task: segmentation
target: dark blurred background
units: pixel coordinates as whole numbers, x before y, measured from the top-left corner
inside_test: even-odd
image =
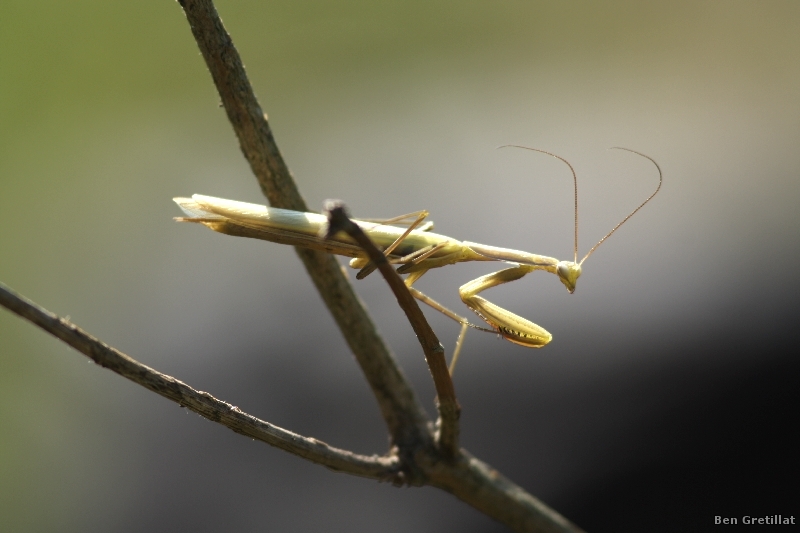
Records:
[[[714,516],[800,515],[798,492],[798,359],[790,352],[798,343],[798,201],[800,197],[800,3],[785,2],[262,2],[217,2],[304,197],[317,209],[325,198],[344,198],[356,215],[381,218],[428,208],[440,234],[572,259],[572,185],[567,168],[553,158],[495,146],[511,143],[551,150],[569,159],[579,174],[581,208],[580,253],[584,253],[654,188],[657,176],[649,161],[607,147],[625,146],[652,155],[664,169],[664,190],[587,261],[577,292],[570,297],[552,275],[536,274],[491,292],[491,299],[549,328],[555,340],[543,351],[526,349],[471,331],[455,379],[463,413],[462,445],[590,532],[701,531],[713,529]],[[175,224],[172,197],[200,193],[263,203],[178,4],[168,0],[131,2],[0,2],[0,280],[130,355],[273,423],[360,453],[384,453],[388,441],[376,405],[351,356],[290,247],[217,235],[202,228]],[[501,526],[445,493],[432,489],[406,489],[336,474],[201,419],[95,365],[7,311],[0,313],[0,531],[501,531]],[[420,350],[381,278],[374,276],[356,285],[430,412],[434,393]],[[456,287],[492,268],[472,263],[430,272],[417,286],[465,315]],[[458,326],[433,315],[430,320],[449,350]]]

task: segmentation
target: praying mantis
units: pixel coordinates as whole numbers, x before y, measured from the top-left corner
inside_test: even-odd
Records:
[[[584,262],[599,246],[658,193],[664,180],[658,162],[645,154],[626,148],[615,148],[634,153],[651,161],[658,171],[659,181],[656,190],[613,228],[578,262],[578,199],[576,174],[571,164],[561,156],[540,149],[514,145],[507,145],[534,151],[554,157],[565,163],[572,173],[574,186],[574,256],[571,262],[517,250],[458,240],[431,232],[432,223],[422,224],[429,213],[424,210],[386,220],[354,220],[384,253],[390,263],[400,265],[396,272],[408,275],[404,282],[414,297],[459,323],[461,327],[449,368],[452,375],[468,328],[492,332],[513,343],[530,348],[541,348],[553,339],[547,330],[528,320],[483,298],[479,294],[490,288],[517,280],[530,273],[539,270],[555,274],[571,295],[574,291]],[[353,258],[349,265],[359,270],[356,279],[362,279],[376,269],[363,250],[346,234],[340,233],[327,240],[321,237],[327,225],[327,218],[320,214],[282,209],[195,194],[190,198],[173,198],[188,217],[175,217],[176,221],[198,223],[220,233],[253,238],[308,248]],[[458,289],[463,302],[491,327],[485,328],[472,324],[465,318],[448,309],[412,286],[429,270],[466,261],[497,261],[511,264],[508,268],[482,276],[466,283]]]

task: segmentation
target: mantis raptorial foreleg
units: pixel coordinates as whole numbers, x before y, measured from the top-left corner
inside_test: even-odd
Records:
[[[460,330],[449,369],[452,376],[468,327],[488,331],[493,331],[510,341],[528,347],[543,347],[552,340],[552,336],[548,331],[534,323],[477,295],[487,289],[519,279],[540,267],[528,265],[520,265],[482,276],[463,285],[459,289],[460,297],[465,304],[494,329],[489,330],[471,324],[466,318],[462,317],[411,286],[417,280],[428,270],[411,273],[406,280],[406,285],[414,297],[462,325]]]
[[[552,340],[552,336],[548,331],[534,323],[479,296],[480,292],[492,287],[517,280],[538,268],[527,265],[520,265],[479,277],[461,286],[459,292],[462,301],[480,317],[498,331],[501,336],[514,343],[529,347],[543,347]]]

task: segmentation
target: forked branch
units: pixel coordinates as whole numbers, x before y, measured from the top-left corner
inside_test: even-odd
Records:
[[[0,304],[60,339],[101,365],[170,400],[226,427],[332,469],[378,480],[388,480],[398,484],[429,485],[443,489],[514,530],[547,533],[579,533],[580,529],[484,463],[458,447],[458,404],[439,343],[401,280],[385,261],[385,257],[367,239],[362,245],[381,270],[400,301],[420,339],[436,385],[440,414],[439,438],[434,437],[431,423],[333,257],[301,248],[298,253],[350,346],[372,389],[389,430],[394,447],[388,456],[363,456],[332,447],[315,439],[301,436],[253,417],[228,404],[144,365],[93,337],[68,321],[48,312],[0,284]],[[266,118],[258,104],[239,57],[210,0],[179,0],[216,85],[243,152],[271,205],[305,211],[306,207],[277,148]],[[346,231],[353,231],[345,219],[341,222]]]

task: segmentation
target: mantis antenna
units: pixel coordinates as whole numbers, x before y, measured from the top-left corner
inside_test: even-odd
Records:
[[[566,164],[572,172],[574,187],[574,262],[577,263],[578,247],[578,202],[577,181],[576,172],[570,163],[564,158],[553,153],[544,150],[518,145],[504,145],[497,148],[514,147],[529,150],[548,155],[560,160]]]
[[[637,151],[631,149],[620,147],[613,147],[609,149],[615,149],[624,150],[635,154],[650,160],[657,168],[659,175],[659,183],[655,191],[621,221],[593,247],[589,251],[580,262],[581,265],[598,247],[622,225],[652,199],[659,191],[663,182],[663,177],[661,169],[657,162],[651,157]]]
[[[659,183],[655,191],[630,213],[619,222],[613,229],[597,242],[581,260],[580,262],[577,261],[578,247],[578,203],[577,180],[576,173],[573,167],[565,158],[544,150],[535,148],[518,145],[504,145],[497,148],[514,147],[534,151],[557,158],[566,164],[569,168],[573,176],[574,190],[574,262],[580,265],[609,237],[655,196],[659,191],[663,182],[663,177],[661,169],[657,162],[652,158],[640,152],[631,149],[620,147],[613,147],[609,149],[617,149],[630,152],[650,160],[657,168],[659,175]]]

